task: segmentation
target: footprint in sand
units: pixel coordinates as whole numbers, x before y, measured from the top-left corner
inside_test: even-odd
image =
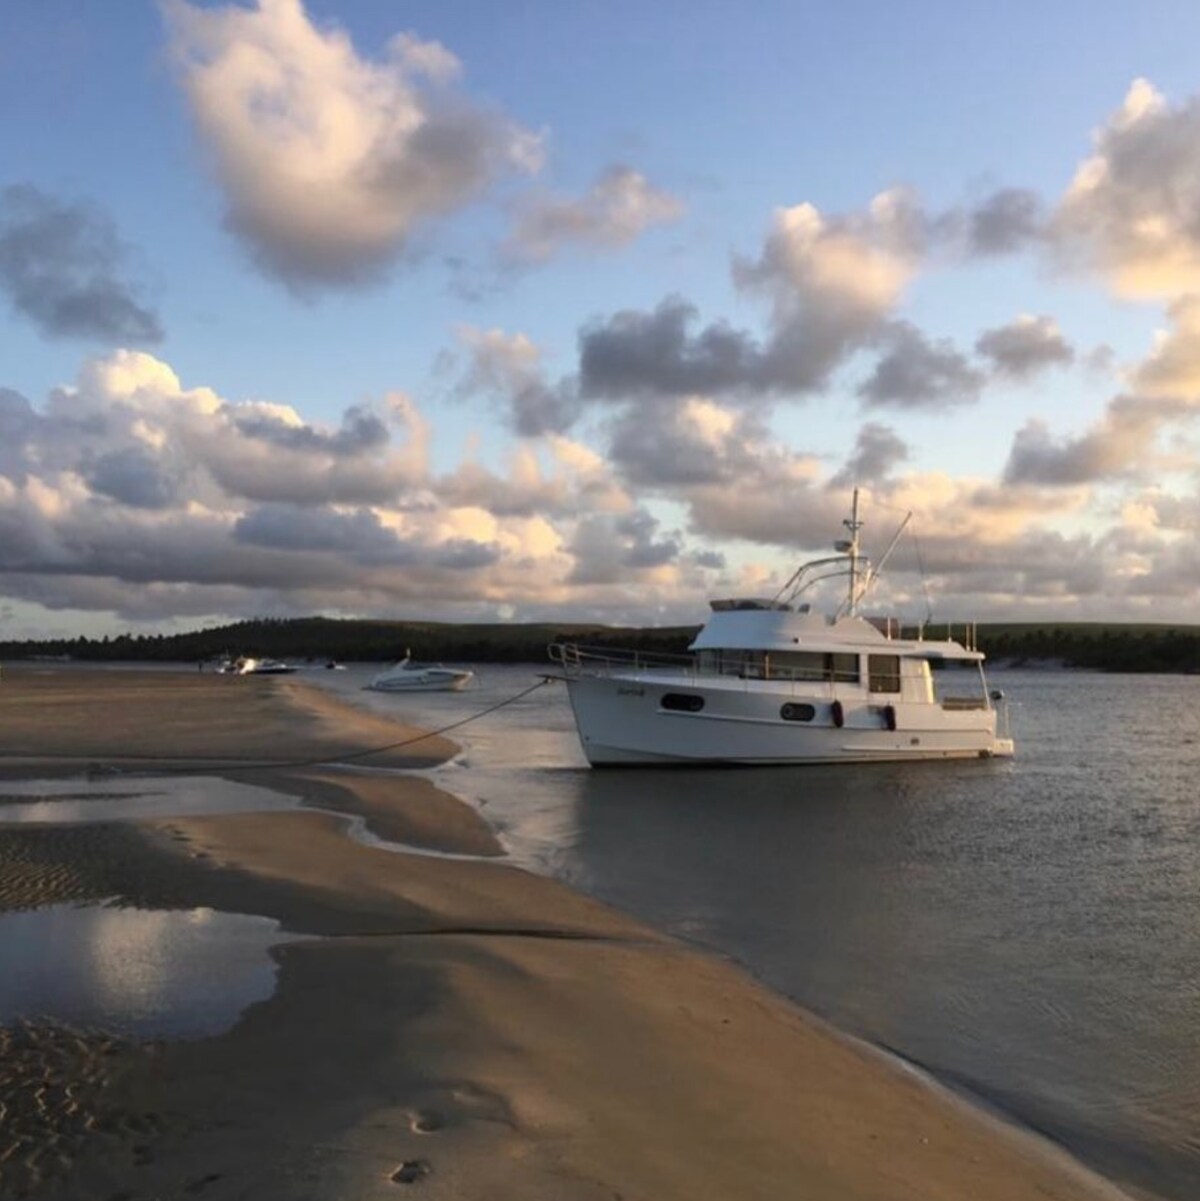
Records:
[[[412,1184],[418,1182],[430,1173],[431,1167],[427,1161],[421,1160],[409,1160],[404,1162],[392,1172],[389,1178],[393,1183],[402,1184]]]
[[[445,1124],[442,1116],[437,1112],[430,1110],[423,1110],[412,1113],[410,1117],[410,1128],[415,1133],[428,1134],[441,1130]]]

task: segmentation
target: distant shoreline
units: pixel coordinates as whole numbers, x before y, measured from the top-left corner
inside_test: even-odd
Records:
[[[548,644],[561,640],[661,654],[684,654],[699,627],[610,627],[592,624],[396,622],[300,618],[243,622],[179,635],[124,635],[114,638],[50,639],[0,642],[0,662],[150,662],[214,663],[228,656],[246,655],[307,663],[392,661],[409,651],[420,661],[545,664]],[[972,626],[972,637],[991,662],[1016,666],[1048,664],[1113,672],[1200,674],[1200,626],[1123,623],[981,623]],[[966,623],[930,623],[923,632],[926,638],[962,638]]]

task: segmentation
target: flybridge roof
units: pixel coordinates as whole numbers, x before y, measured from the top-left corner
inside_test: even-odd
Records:
[[[789,606],[770,601],[754,599],[736,600],[712,602],[713,613],[689,648],[694,651],[709,649],[754,651],[796,651],[888,653],[934,661],[983,661],[984,655],[952,641],[925,641],[910,639],[889,639],[868,621],[860,617],[844,617],[834,622],[819,613],[794,610]]]

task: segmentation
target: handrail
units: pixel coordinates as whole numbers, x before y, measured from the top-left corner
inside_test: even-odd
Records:
[[[860,683],[860,672],[848,672],[768,666],[765,673],[724,671],[702,666],[695,656],[580,645],[572,643],[553,643],[548,646],[548,657],[569,673],[583,671],[586,662],[609,670],[631,668],[638,671],[661,671],[672,670],[695,677],[731,678],[811,684]]]

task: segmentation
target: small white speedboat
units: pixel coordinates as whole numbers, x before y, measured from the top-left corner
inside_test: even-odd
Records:
[[[244,656],[221,665],[217,670],[224,674],[247,675],[265,675],[292,674],[297,670],[291,665],[278,660],[267,658],[262,659]]]
[[[410,656],[406,654],[405,658],[374,677],[365,687],[371,690],[388,692],[427,691],[460,691],[466,687],[475,674],[470,670],[446,667],[441,665],[428,665],[413,663]]]

